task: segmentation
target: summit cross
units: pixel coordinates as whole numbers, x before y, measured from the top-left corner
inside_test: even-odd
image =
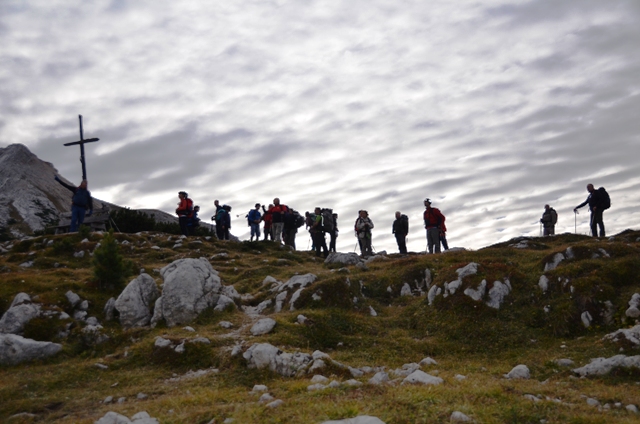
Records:
[[[63,144],[65,146],[80,145],[81,156],[80,157],[80,161],[82,165],[82,180],[87,180],[86,171],[85,157],[84,150],[84,144],[86,143],[99,141],[99,138],[83,139],[83,128],[82,115],[79,115],[80,139],[79,141],[72,142]]]

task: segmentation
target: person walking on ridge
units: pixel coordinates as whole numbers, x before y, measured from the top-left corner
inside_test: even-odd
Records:
[[[87,188],[88,184],[87,180],[83,180],[79,186],[77,187],[64,183],[56,174],[54,178],[58,183],[69,190],[73,193],[71,211],[72,212],[69,232],[77,232],[79,227],[84,222],[84,218],[92,215],[93,209],[93,200],[90,192]]]
[[[576,214],[578,209],[588,204],[591,212],[590,223],[591,232],[593,237],[597,237],[598,235],[597,229],[600,228],[600,237],[605,237],[605,229],[603,221],[603,214],[604,210],[609,208],[610,204],[609,196],[603,187],[597,190],[594,188],[593,184],[588,184],[586,188],[589,193],[590,193],[586,200],[575,208],[573,209]]]

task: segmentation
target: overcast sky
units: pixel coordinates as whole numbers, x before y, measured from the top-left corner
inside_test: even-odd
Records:
[[[588,233],[588,210],[583,208],[575,221],[572,209],[587,198],[586,183],[607,187],[613,206],[603,216],[609,235],[637,226],[640,218],[640,0],[561,0],[518,1],[512,0],[379,0],[321,1],[253,0],[109,1],[1,0],[0,9],[0,147],[21,142],[76,184],[80,179],[79,147],[62,147],[63,143],[79,140],[78,115],[83,114],[85,138],[101,138],[86,147],[89,187],[97,198],[133,208],[175,209],[178,190],[186,190],[202,209],[201,218],[210,219],[214,198],[233,206],[232,233],[248,239],[245,215],[255,202],[270,203],[274,197],[303,212],[316,206],[331,207],[339,214],[339,251],[354,250],[353,223],[359,209],[367,209],[374,223],[373,244],[376,250],[398,251],[390,229],[396,209],[410,216],[409,250],[424,251],[426,242],[421,219],[425,196],[447,216],[449,245],[475,249],[522,235],[537,236],[544,203],[550,203],[560,213],[556,232]],[[296,241],[305,250],[309,236],[303,228]]]

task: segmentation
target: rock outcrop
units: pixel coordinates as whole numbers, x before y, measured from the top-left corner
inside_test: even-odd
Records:
[[[155,301],[159,296],[159,292],[154,279],[146,273],[143,273],[130,282],[125,288],[115,302],[115,308],[119,314],[119,321],[124,328],[142,327],[146,326],[150,323],[152,316],[152,311]]]
[[[60,344],[49,342],[41,342],[25,338],[21,336],[12,334],[0,334],[0,364],[5,365],[15,365],[24,362],[47,358],[56,354],[63,348]]]

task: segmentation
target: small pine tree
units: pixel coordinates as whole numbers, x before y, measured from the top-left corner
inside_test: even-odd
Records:
[[[93,265],[93,275],[100,289],[107,290],[121,291],[125,286],[127,277],[131,275],[133,265],[131,261],[125,260],[120,253],[118,244],[113,234],[113,230],[110,230],[103,239],[99,247],[95,250],[92,261]]]

